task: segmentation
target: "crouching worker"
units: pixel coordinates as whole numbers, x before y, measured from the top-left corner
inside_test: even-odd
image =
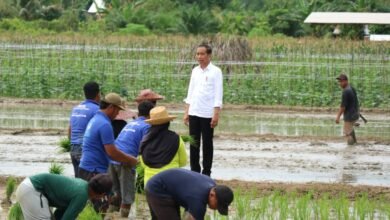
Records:
[[[60,175],[46,173],[32,176],[25,179],[18,187],[16,193],[16,199],[20,204],[23,213],[24,219],[29,220],[33,219],[46,220],[54,219],[59,220],[74,220],[84,208],[88,199],[93,199],[100,198],[110,192],[112,185],[112,180],[108,174],[98,174],[91,178],[89,182],[78,178],[72,178]],[[51,212],[51,211],[49,207],[56,207],[53,218]]]
[[[191,171],[183,169],[169,169],[154,176],[148,181],[145,189],[147,201],[152,213],[152,219],[165,220],[176,220],[180,219],[180,206],[184,207],[187,213],[186,219],[203,220],[206,212],[206,206],[208,205],[210,209],[217,210],[223,215],[228,215],[228,207],[233,200],[233,192],[229,187],[222,185],[217,185],[210,177]]]

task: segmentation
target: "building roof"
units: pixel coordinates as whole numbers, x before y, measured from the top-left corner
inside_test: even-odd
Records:
[[[313,12],[305,19],[304,23],[308,23],[329,24],[390,24],[390,13],[368,13],[348,12]]]
[[[104,0],[93,0],[93,2],[88,10],[88,13],[95,13],[100,12],[105,9],[105,5]]]

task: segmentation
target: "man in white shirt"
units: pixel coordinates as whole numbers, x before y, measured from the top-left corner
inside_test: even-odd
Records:
[[[219,68],[211,63],[212,48],[206,44],[200,44],[196,51],[196,57],[199,65],[192,70],[187,97],[184,101],[187,103],[183,120],[185,124],[189,126],[189,133],[195,140],[196,144],[190,146],[190,158],[191,170],[200,173],[201,169],[199,162],[200,146],[200,141],[202,137],[203,153],[203,168],[202,173],[210,177],[213,157],[213,137],[214,129],[218,124],[220,111],[222,106],[223,86],[222,72]]]

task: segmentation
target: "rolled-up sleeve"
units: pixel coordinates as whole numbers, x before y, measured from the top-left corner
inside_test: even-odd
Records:
[[[223,98],[223,80],[222,73],[219,69],[216,73],[215,84],[215,90],[214,103],[214,107],[218,107],[222,108]]]

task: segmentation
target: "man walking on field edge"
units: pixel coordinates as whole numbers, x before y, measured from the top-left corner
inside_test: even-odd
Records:
[[[348,77],[344,74],[340,74],[336,79],[338,80],[340,86],[343,90],[342,95],[342,101],[338,113],[336,117],[336,123],[338,124],[340,120],[341,114],[343,114],[344,124],[344,134],[347,138],[347,142],[350,146],[357,142],[356,137],[354,130],[354,126],[356,122],[359,118],[359,105],[356,91],[353,87],[349,85],[348,81]]]
[[[183,119],[185,124],[189,126],[189,134],[195,139],[195,145],[190,145],[190,157],[191,171],[200,172],[201,168],[199,163],[200,145],[200,140],[202,137],[203,153],[203,168],[202,173],[206,175],[210,176],[211,172],[213,156],[213,137],[214,129],[218,124],[220,110],[222,106],[223,87],[222,74],[221,69],[211,63],[212,48],[206,44],[202,44],[197,47],[196,56],[199,65],[192,70],[187,96],[185,100],[186,104],[185,114]]]

